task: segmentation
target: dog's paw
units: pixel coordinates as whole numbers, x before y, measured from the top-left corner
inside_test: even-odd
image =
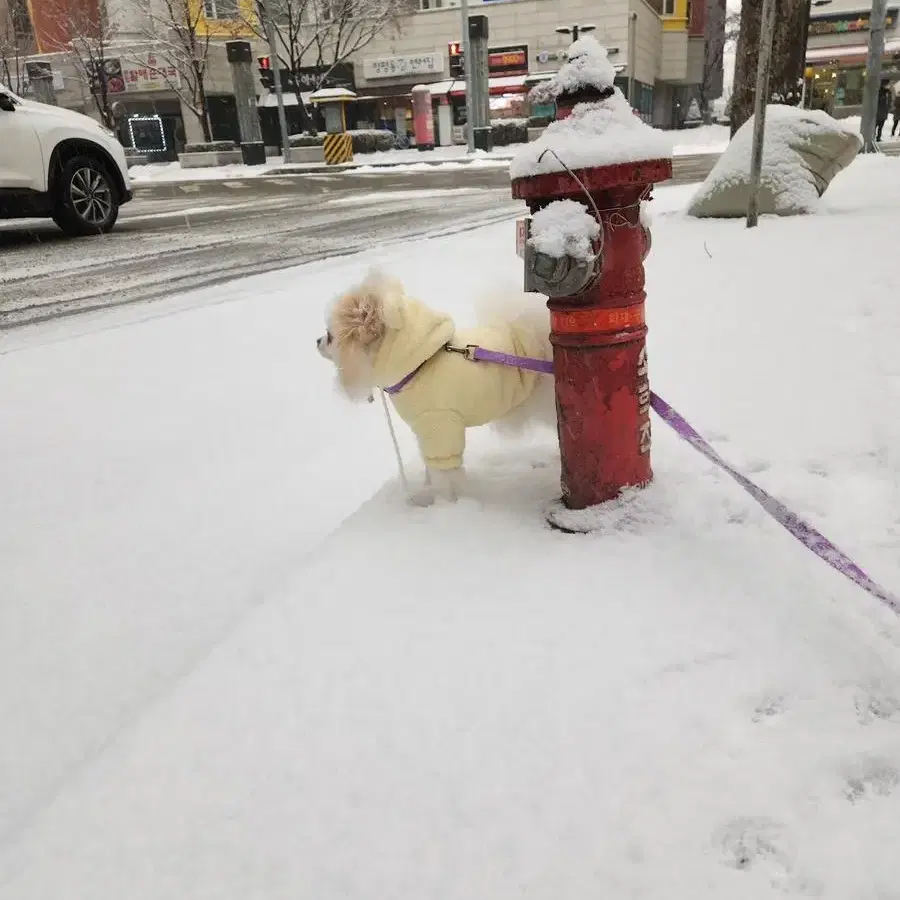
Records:
[[[419,490],[411,492],[407,500],[411,505],[422,508],[426,508],[432,506],[435,501],[435,494],[433,489],[429,487],[425,487]]]

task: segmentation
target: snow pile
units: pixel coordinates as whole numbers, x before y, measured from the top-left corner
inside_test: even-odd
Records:
[[[564,171],[567,167],[574,170],[622,163],[672,158],[672,139],[670,135],[649,126],[633,114],[630,106],[617,88],[613,95],[600,103],[577,103],[569,117],[550,123],[538,140],[523,147],[510,162],[510,178],[515,179],[547,173]]]
[[[552,78],[538,84],[532,89],[529,99],[534,103],[550,103],[563,93],[575,94],[580,90],[587,88],[601,90],[613,86],[615,78],[615,71],[608,59],[607,51],[592,35],[581,38],[570,45],[567,52],[567,61]]]
[[[760,192],[760,212],[784,215],[808,213],[816,209],[820,197],[834,176],[852,161],[861,146],[861,139],[853,127],[833,118],[823,111],[774,104],[767,106]],[[749,176],[752,152],[754,120],[753,116],[738,131],[690,203],[689,214],[700,217],[738,217],[746,214],[749,191]]]
[[[513,180],[540,174],[630,162],[672,158],[672,137],[647,125],[633,113],[632,108],[618,89],[612,87],[615,74],[606,57],[606,50],[594,39],[586,36],[570,47],[570,59],[552,79],[537,86],[534,90],[542,92],[540,96],[557,97],[563,93],[576,94],[580,89],[613,90],[611,95],[596,103],[577,103],[567,118],[551,122],[539,139],[521,148],[510,163],[510,176]]]
[[[552,202],[533,215],[531,222],[531,232],[530,243],[537,252],[559,259],[566,256],[582,260],[590,260],[593,256],[592,242],[600,235],[600,225],[582,204],[573,200],[567,199]]]

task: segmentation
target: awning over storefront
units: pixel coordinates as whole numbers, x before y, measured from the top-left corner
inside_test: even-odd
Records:
[[[806,63],[838,62],[845,65],[853,63],[865,63],[868,52],[868,46],[864,44],[858,45],[842,45],[831,47],[808,49],[806,56]],[[884,54],[889,55],[900,53],[900,40],[885,41]]]
[[[489,78],[489,93],[493,96],[509,93],[527,93],[526,80],[529,76],[523,75],[516,76],[501,76]],[[434,96],[448,95],[460,97],[465,96],[465,79],[455,79],[447,80],[426,85]]]
[[[277,108],[277,97],[275,93],[267,93],[259,97],[258,102],[259,108]],[[296,94],[292,92],[284,92],[282,95],[284,106],[298,106],[298,101]],[[300,95],[304,105],[309,105],[310,101],[310,93],[305,92]]]

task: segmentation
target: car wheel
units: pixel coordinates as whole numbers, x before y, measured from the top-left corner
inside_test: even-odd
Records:
[[[119,205],[117,187],[103,163],[90,157],[80,156],[68,160],[63,166],[56,183],[53,220],[69,236],[96,235],[109,232],[117,221]]]

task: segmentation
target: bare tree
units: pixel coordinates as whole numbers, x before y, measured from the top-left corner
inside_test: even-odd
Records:
[[[79,4],[68,4],[60,15],[65,15],[64,31],[69,37],[69,41],[63,51],[72,63],[77,78],[87,87],[96,109],[105,125],[113,130],[116,124],[112,106],[117,96],[124,91],[119,53],[111,48],[112,36],[116,33],[115,25],[110,21],[104,3],[92,10]]]
[[[378,35],[391,30],[398,31],[404,18],[417,9],[416,0],[270,0],[276,26],[278,48],[277,54],[282,65],[296,74],[302,67],[315,67],[320,70],[311,86],[314,90],[322,86],[335,67],[366,46]],[[263,41],[267,39],[263,3],[257,0],[257,16],[247,23]]]
[[[709,118],[712,101],[719,98],[722,94],[722,72],[725,52],[736,45],[740,26],[740,11],[726,12],[723,7],[721,11],[724,15],[724,35],[718,40],[707,40],[702,80],[699,86],[698,97],[701,110],[705,121]]]
[[[25,61],[28,54],[28,37],[23,26],[16,13],[16,8],[10,3],[0,14],[0,81],[17,94],[23,94],[25,87]]]
[[[204,2],[193,0],[154,0],[148,4],[145,0],[134,0],[144,15],[143,44],[152,49],[133,50],[128,55],[131,61],[159,75],[196,118],[207,142],[212,140],[206,85],[207,67],[211,46],[210,30],[207,26]]]
[[[392,30],[399,31],[404,18],[417,10],[416,0],[269,0],[276,26],[277,61],[280,66],[289,70],[300,83],[302,69],[315,69],[315,73],[303,72],[303,83],[313,91],[321,88],[338,65],[369,44],[377,35]],[[256,0],[256,15],[245,22],[261,40],[267,40],[264,2]],[[304,106],[300,103],[305,127],[313,132],[315,127]]]
[[[769,95],[767,102],[777,102],[795,105],[799,103],[804,64],[804,34],[808,26],[809,0],[776,0],[776,27],[772,50]],[[762,0],[743,0],[736,56],[733,94],[731,98],[731,127],[732,135],[752,116],[754,104],[762,5]]]
[[[404,19],[418,9],[416,0],[320,0],[314,3],[315,18],[312,23],[312,65],[329,69],[366,46],[378,35],[391,30],[398,31]]]

